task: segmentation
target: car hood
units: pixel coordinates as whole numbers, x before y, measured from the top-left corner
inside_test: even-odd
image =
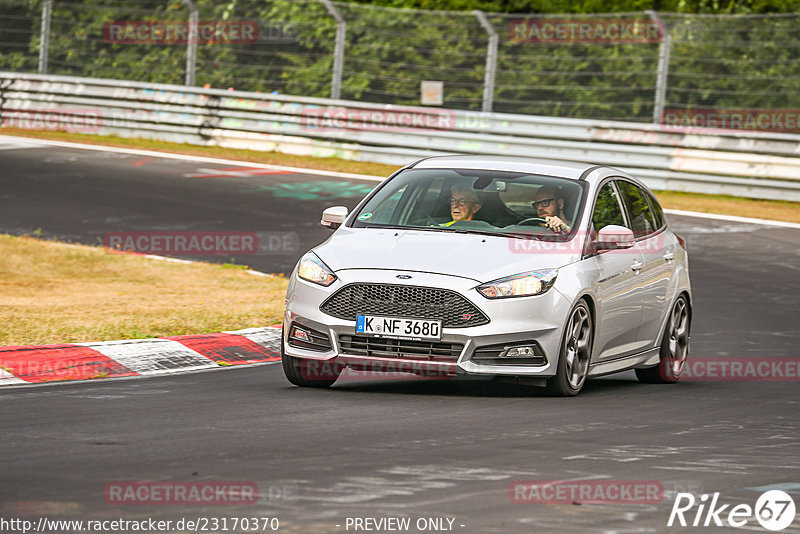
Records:
[[[480,282],[487,282],[506,276],[532,270],[557,268],[576,261],[581,255],[574,250],[580,248],[575,242],[557,243],[473,234],[431,231],[366,228],[353,229],[342,227],[325,242],[313,250],[333,271],[349,269],[380,269],[424,272],[464,277]]]

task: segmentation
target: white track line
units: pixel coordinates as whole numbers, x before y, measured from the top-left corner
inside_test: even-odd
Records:
[[[140,256],[150,259],[161,261],[184,264],[207,264],[209,263],[196,260],[187,260],[156,255],[148,254],[144,254]],[[274,274],[265,273],[246,268],[245,272],[249,274],[259,276],[261,277],[274,278]],[[123,250],[121,253],[125,253]]]
[[[0,150],[13,150],[31,148],[35,148],[40,145],[33,142],[22,142],[17,139],[28,139],[26,138],[9,138],[0,140]]]
[[[29,383],[22,379],[17,377],[11,373],[0,367],[0,386],[3,386],[11,384],[26,384]]]
[[[253,328],[238,331],[224,332],[224,333],[240,335],[262,346],[276,351],[280,351],[282,332],[282,328]]]
[[[255,167],[289,172],[294,173],[347,178],[369,181],[383,181],[385,177],[294,167],[247,162],[235,160],[197,156],[154,151],[96,145],[22,137],[6,136],[0,135],[0,142],[21,142],[34,143],[40,145],[57,146],[69,148],[129,154],[197,162],[212,163],[237,166]],[[689,211],[666,209],[666,213],[682,216],[730,221],[800,229],[800,224],[788,222]]]
[[[105,146],[22,137],[4,136],[0,135],[0,142],[17,142],[26,141],[32,144],[63,147],[77,149],[129,154],[189,161],[196,163],[208,163],[261,168],[296,173],[347,178],[371,181],[383,181],[385,177],[295,167],[266,164],[200,156],[169,153],[165,152]]]
[[[159,339],[149,340],[129,340],[87,343],[79,344],[89,347],[122,364],[129,369],[142,375],[162,374],[219,367],[217,363],[174,340]]]
[[[754,224],[800,229],[800,224],[796,223],[764,219],[743,217],[738,216],[714,214],[709,213],[697,212],[669,209],[665,209],[665,213],[682,216],[729,221]]]

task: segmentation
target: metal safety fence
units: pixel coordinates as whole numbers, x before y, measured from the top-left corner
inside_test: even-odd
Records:
[[[657,123],[681,121],[703,126],[724,127],[736,120],[730,116],[745,113],[742,129],[799,132],[797,122],[755,120],[756,112],[779,113],[800,110],[800,15],[696,15],[644,12],[591,15],[543,15],[409,10],[325,0],[126,0],[3,0],[0,4],[0,70],[117,79],[330,98],[399,105],[420,105],[422,99],[452,109]]]
[[[453,153],[529,156],[610,165],[630,172],[655,189],[728,194],[749,197],[800,201],[800,135],[794,134],[711,130],[629,122],[604,121],[392,105],[304,97],[113,80],[0,72],[0,134],[4,128],[68,131],[155,139],[174,142],[280,152],[310,156],[333,156],[352,160],[373,161],[400,165],[424,156]]]

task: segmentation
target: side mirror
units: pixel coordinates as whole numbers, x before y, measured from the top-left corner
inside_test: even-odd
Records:
[[[607,225],[600,230],[594,243],[595,249],[599,251],[606,250],[628,249],[634,246],[635,239],[633,231],[626,227],[615,225]]]
[[[346,220],[348,213],[347,207],[343,206],[334,206],[323,210],[321,222],[322,225],[334,230],[340,227]]]

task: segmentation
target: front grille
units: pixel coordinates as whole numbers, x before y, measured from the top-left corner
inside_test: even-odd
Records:
[[[339,340],[342,353],[351,355],[409,359],[442,362],[456,362],[463,349],[464,344],[432,341],[419,341],[377,338],[366,336],[339,335]]]
[[[381,284],[351,284],[340,289],[320,305],[320,310],[337,318],[355,321],[357,314],[441,320],[443,327],[454,328],[478,326],[489,323],[489,319],[475,306],[461,295],[451,290],[413,286]]]

